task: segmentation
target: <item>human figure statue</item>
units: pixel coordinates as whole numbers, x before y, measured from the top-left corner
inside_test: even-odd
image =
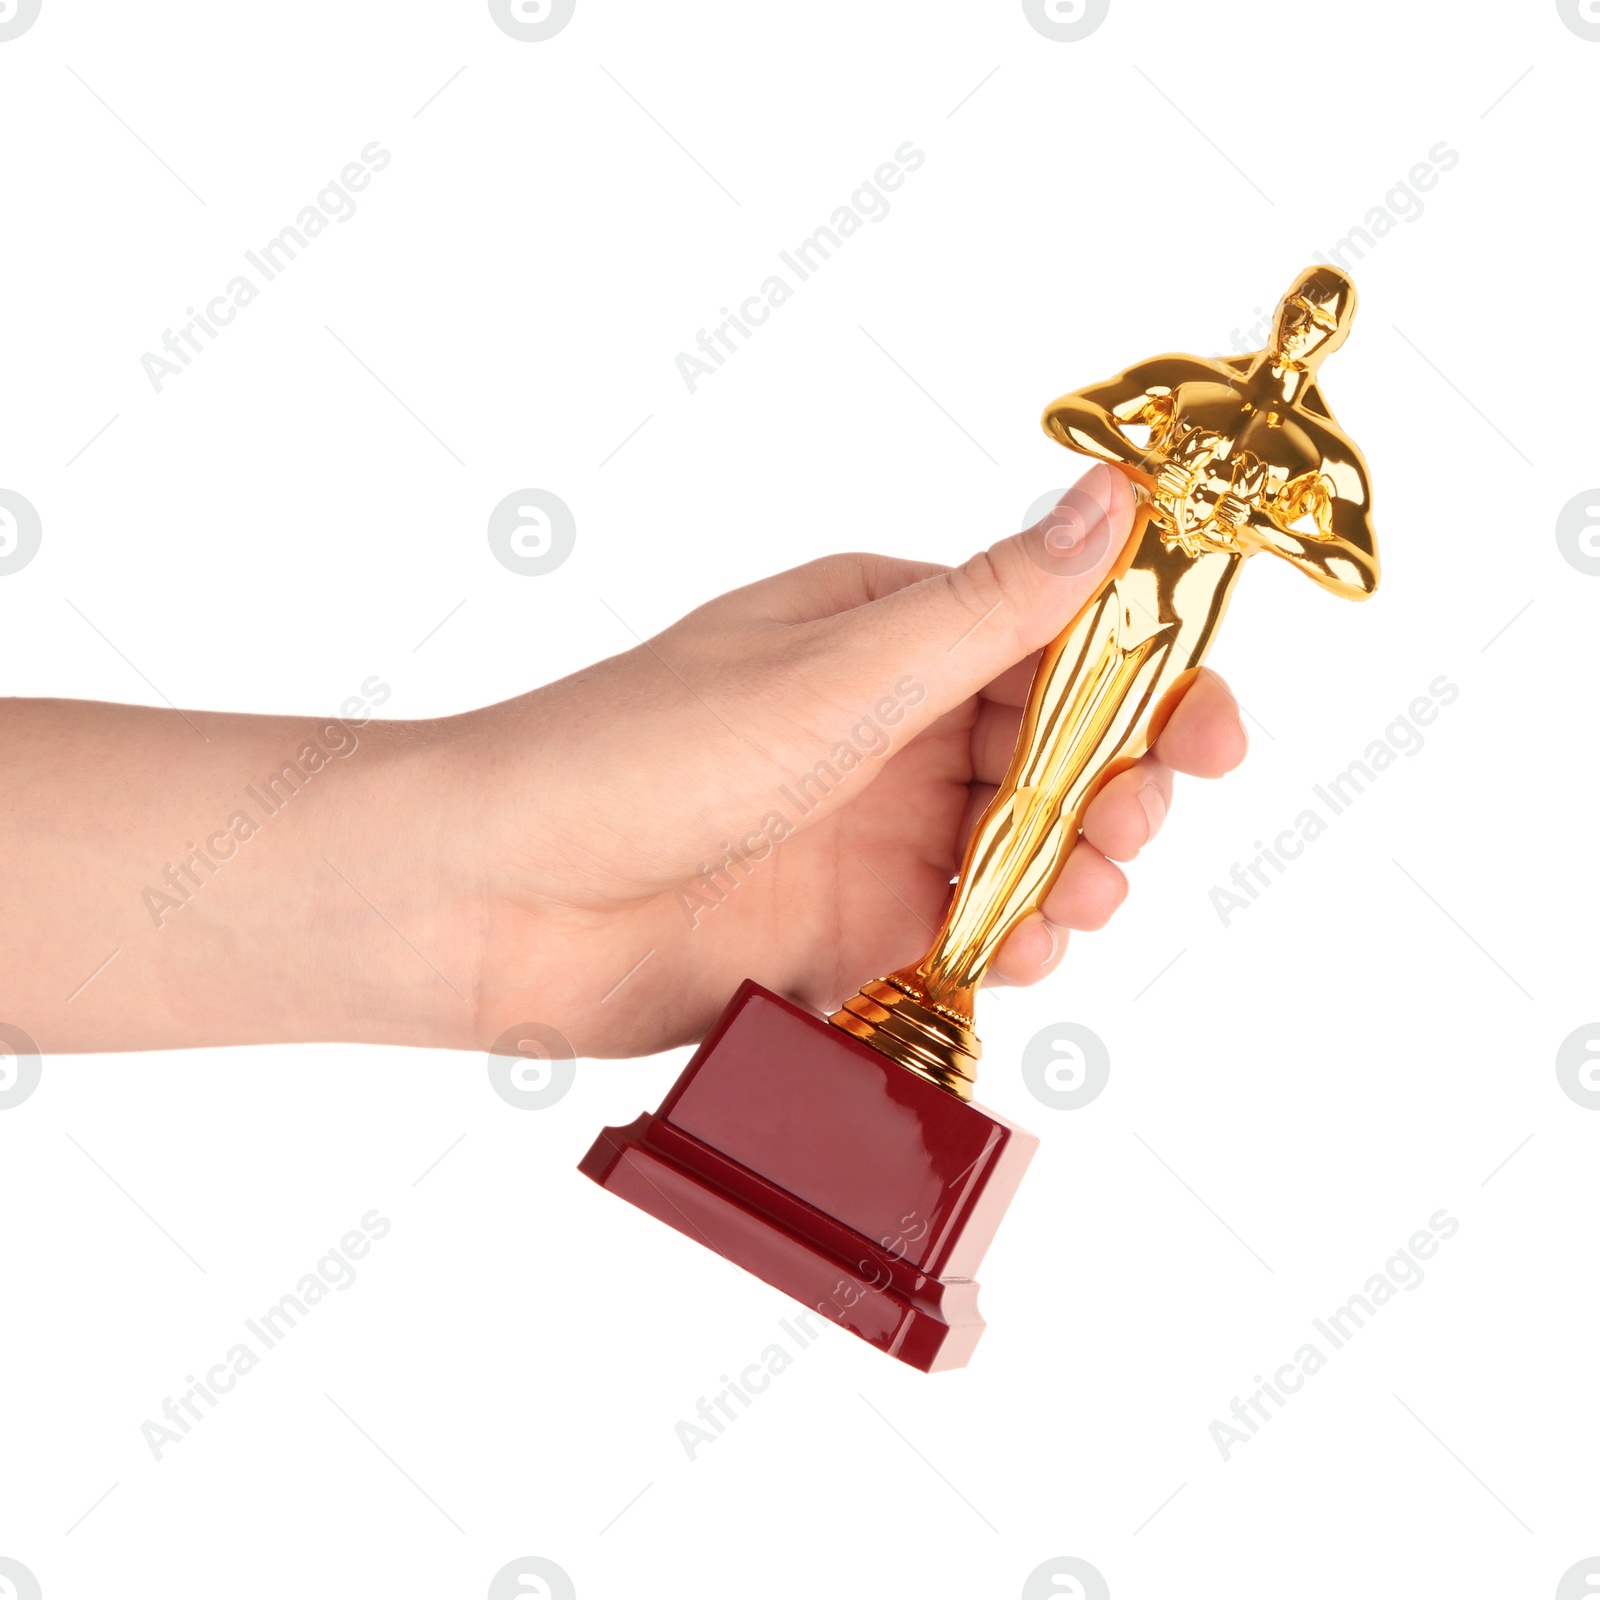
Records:
[[[1041,656],[1010,769],[968,844],[952,904],[932,948],[919,962],[867,987],[831,1020],[966,1098],[978,1045],[971,1031],[973,996],[987,965],[1008,933],[1042,903],[1078,837],[1082,812],[1100,786],[1146,753],[1204,658],[1245,559],[1261,550],[1282,558],[1337,595],[1358,600],[1373,594],[1379,579],[1367,472],[1360,452],[1339,426],[1316,385],[1320,363],[1345,341],[1357,306],[1354,286],[1341,271],[1324,265],[1301,272],[1276,309],[1271,342],[1260,352],[1223,360],[1173,353],[1141,362],[1105,382],[1061,396],[1043,413],[1044,430],[1065,446],[1114,465],[1134,480],[1140,501],[1131,535],[1099,591]]]

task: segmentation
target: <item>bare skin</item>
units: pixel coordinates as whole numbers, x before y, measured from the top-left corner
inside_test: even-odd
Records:
[[[0,700],[0,851],[8,865],[0,929],[1,1019],[53,1052],[330,1040],[484,1049],[509,1027],[537,1021],[560,1031],[583,1057],[640,1055],[700,1038],[745,976],[825,1010],[864,981],[916,957],[943,911],[964,841],[1009,764],[1037,653],[1081,607],[1117,556],[1132,524],[1133,493],[1122,475],[1097,466],[1090,478],[1111,530],[1104,556],[1090,571],[1061,577],[1028,554],[1041,529],[1004,540],[955,569],[868,555],[833,556],[717,598],[644,645],[509,702],[437,721],[343,723],[62,701]],[[993,982],[1034,983],[1061,961],[1068,929],[1099,929],[1127,893],[1121,869],[1154,836],[1171,802],[1174,772],[1219,777],[1241,760],[1247,743],[1235,703],[1220,678],[1202,671],[1150,752],[1100,791],[1084,816],[1084,836],[1042,910],[1011,933],[990,972]],[[288,762],[302,777],[293,788],[262,789]],[[240,809],[258,825],[241,841]]]

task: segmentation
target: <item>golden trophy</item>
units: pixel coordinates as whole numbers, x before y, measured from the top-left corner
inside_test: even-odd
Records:
[[[1147,752],[1206,654],[1246,558],[1262,551],[1281,557],[1334,593],[1359,600],[1374,593],[1379,577],[1366,464],[1322,397],[1315,380],[1322,361],[1345,341],[1356,307],[1355,286],[1334,267],[1302,271],[1277,308],[1271,345],[1258,353],[1222,360],[1167,354],[1137,364],[1105,382],[1061,396],[1044,411],[1043,427],[1059,443],[1120,468],[1138,487],[1135,525],[1117,563],[1093,598],[1045,652],[1034,678],[1011,768],[968,843],[951,906],[932,946],[919,962],[865,986],[830,1022],[967,1100],[980,1047],[973,1030],[973,996],[1004,937],[1043,902],[1076,842],[1084,810],[1102,784]],[[1128,430],[1148,430],[1142,444]]]
[[[1204,658],[1247,557],[1267,551],[1347,599],[1372,595],[1379,578],[1367,468],[1316,384],[1322,361],[1345,341],[1355,312],[1355,288],[1343,273],[1326,265],[1302,271],[1278,305],[1268,347],[1233,359],[1163,354],[1052,402],[1043,427],[1062,445],[1118,467],[1134,482],[1138,502],[1131,536],[1095,594],[1041,655],[1008,774],[971,836],[943,925],[920,961],[868,984],[827,1020],[750,982],[741,988],[657,1112],[601,1134],[580,1168],[598,1182],[905,1362],[927,1371],[963,1365],[982,1330],[973,1275],[1036,1146],[1033,1136],[970,1103],[980,1045],[974,1030],[974,994],[1005,936],[1043,903],[1078,838],[1083,811],[1103,784],[1147,752]]]

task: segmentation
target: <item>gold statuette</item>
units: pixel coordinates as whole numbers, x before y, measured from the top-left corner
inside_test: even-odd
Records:
[[[1102,784],[1146,753],[1207,653],[1245,558],[1263,550],[1282,558],[1332,592],[1356,600],[1372,595],[1379,580],[1368,475],[1361,453],[1340,428],[1316,383],[1320,363],[1345,340],[1357,306],[1354,285],[1332,266],[1302,271],[1276,309],[1271,342],[1260,352],[1226,360],[1171,353],[1146,360],[1106,382],[1061,396],[1045,410],[1042,426],[1058,443],[1120,468],[1135,483],[1138,502],[1132,534],[1095,595],[1042,654],[1008,774],[968,842],[951,905],[931,949],[916,963],[862,988],[830,1022],[966,1101],[981,1046],[973,1030],[973,1001],[982,976],[1007,934],[1043,903],[1079,836],[1082,814]]]

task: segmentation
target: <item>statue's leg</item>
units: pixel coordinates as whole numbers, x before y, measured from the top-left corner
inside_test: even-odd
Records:
[[[1236,557],[1177,557],[1153,540],[1050,647],[1040,662],[1010,771],[970,839],[952,905],[934,947],[914,969],[916,983],[928,997],[970,1015],[970,995],[1007,933],[1042,904],[1079,835],[1082,813],[1103,783],[1144,755],[1172,699],[1202,658],[1237,569]]]
[[[1070,852],[1090,789],[1144,753],[1143,712],[1165,686],[1171,661],[1170,640],[1147,637],[1128,647],[1117,624],[1124,600],[1115,585],[1057,642],[1041,665],[1033,696],[1045,711],[1030,743],[1026,726],[1011,771],[981,818],[968,845],[953,902],[938,940],[916,969],[933,999],[974,986],[1007,933],[1044,899]]]
[[[933,947],[921,961],[865,986],[828,1020],[924,1077],[968,1099],[981,1046],[973,1029],[973,993],[1006,934],[1044,902],[1078,836],[1083,811],[1103,783],[1144,754],[1206,651],[1243,558],[1211,550],[1195,556],[1165,544],[1147,517],[1104,588],[1044,653],[1030,693],[1012,766],[968,844],[953,900]]]

